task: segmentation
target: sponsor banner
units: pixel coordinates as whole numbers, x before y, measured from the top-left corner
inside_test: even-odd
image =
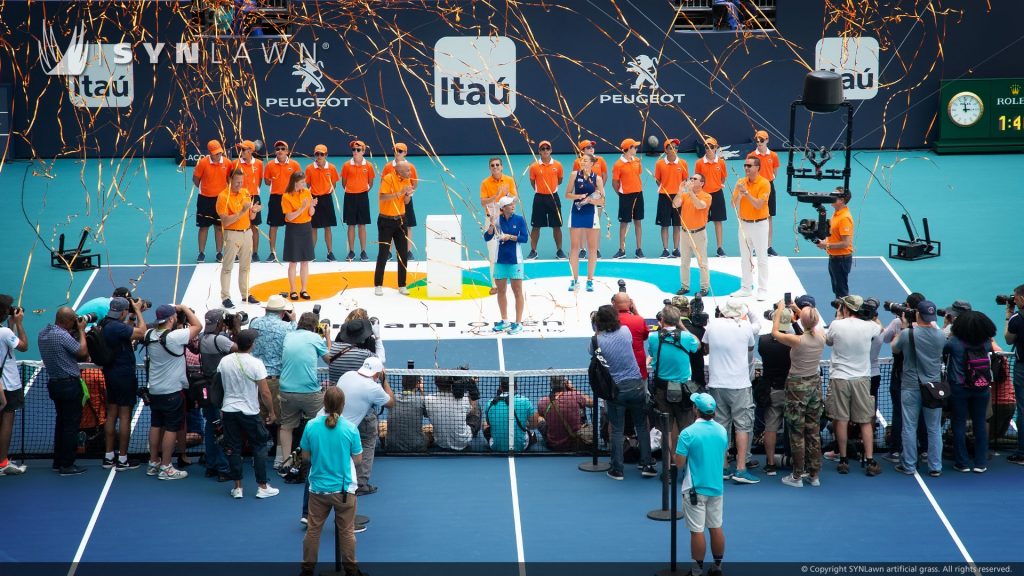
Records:
[[[829,70],[840,74],[842,78],[844,95],[849,100],[866,100],[874,98],[878,94],[880,69],[879,62],[879,45],[877,39],[870,37],[831,37],[818,40],[815,49],[815,69],[820,70]]]

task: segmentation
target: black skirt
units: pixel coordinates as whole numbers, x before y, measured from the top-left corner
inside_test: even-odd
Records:
[[[337,225],[336,213],[334,203],[334,193],[325,195],[316,196],[317,204],[311,222],[313,229],[333,227]]]
[[[314,260],[314,248],[311,222],[301,224],[287,223],[285,233],[283,260],[287,262],[308,262]]]

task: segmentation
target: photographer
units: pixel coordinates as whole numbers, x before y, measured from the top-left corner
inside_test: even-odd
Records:
[[[631,335],[631,346],[639,368],[641,379],[646,382],[648,377],[645,347],[649,333],[645,320],[638,312],[633,300],[624,290],[624,281],[621,285],[620,290],[613,295],[611,302],[618,314],[621,325],[627,327]]]
[[[557,375],[550,378],[550,393],[538,401],[537,414],[543,424],[541,428],[547,448],[553,451],[575,451],[591,445],[593,439],[591,435],[594,430],[589,430],[590,434],[584,434],[583,426],[586,422],[585,410],[593,405],[593,400],[575,389],[570,380],[565,376]]]
[[[0,363],[0,429],[0,475],[16,475],[26,472],[26,466],[15,464],[9,460],[8,455],[16,411],[22,409],[24,404],[24,391],[17,362],[14,351],[24,352],[28,350],[28,340],[23,324],[24,310],[13,306],[13,297],[0,293],[0,323],[7,322],[7,326],[0,325]]]
[[[912,476],[916,471],[918,461],[917,438],[918,418],[923,414],[928,440],[927,444],[929,475],[935,477],[941,476],[942,460],[942,407],[929,408],[925,406],[921,388],[923,384],[940,380],[943,348],[946,342],[945,333],[934,324],[936,317],[936,308],[933,302],[925,300],[918,304],[916,318],[912,323],[905,315],[903,322],[904,328],[892,346],[893,351],[902,353],[901,407],[903,424],[901,463],[896,465],[896,471]]]
[[[535,440],[535,436],[529,430],[538,428],[544,420],[535,411],[533,403],[524,395],[518,392],[510,399],[508,378],[500,378],[498,394],[489,404],[485,411],[486,421],[484,425],[484,435],[489,438],[491,451],[500,452],[509,452],[509,407],[511,403],[513,413],[514,427],[512,431],[513,441],[512,449],[516,451],[528,450]]]
[[[86,469],[75,465],[78,432],[83,406],[83,389],[79,363],[89,359],[85,338],[86,318],[77,316],[71,307],[60,307],[56,313],[55,322],[46,326],[38,335],[38,344],[41,357],[48,375],[47,386],[50,397],[54,404],[56,419],[54,438],[54,467],[62,477],[84,473]]]
[[[437,376],[434,381],[438,391],[436,395],[429,395],[424,400],[425,407],[429,421],[433,426],[433,435],[436,446],[441,449],[460,451],[466,449],[475,435],[467,421],[471,408],[470,399],[465,396],[456,397],[453,392],[453,384],[454,378],[449,376]]]
[[[185,350],[190,341],[204,328],[190,307],[179,305],[163,304],[156,309],[156,328],[146,331],[142,341],[146,351],[147,383],[151,421],[149,436],[149,460],[146,475],[156,476],[161,480],[175,480],[187,478],[187,472],[175,469],[171,464],[177,435],[184,425],[185,406],[182,392],[187,386]]]
[[[1004,329],[1004,338],[1007,344],[1014,347],[1015,360],[1012,376],[1013,387],[1016,400],[1017,424],[1017,451],[1008,457],[1008,461],[1015,464],[1024,465],[1024,411],[1024,341],[1017,340],[1024,337],[1024,316],[1021,312],[1024,308],[1024,283],[1014,289],[1013,298],[1006,301],[1006,325]]]
[[[425,452],[429,444],[429,436],[423,432],[423,420],[426,415],[425,404],[425,397],[423,391],[423,380],[420,376],[407,375],[402,377],[400,394],[396,396],[396,403],[389,411],[387,423],[387,447],[389,452]]]
[[[901,398],[903,363],[903,353],[894,350],[890,380],[890,398],[892,405],[892,416],[890,427],[889,453],[883,457],[891,462],[900,464],[902,457],[902,435],[903,423],[901,403]],[[905,303],[901,305],[890,302],[885,302],[885,309],[893,313],[896,317],[885,327],[880,336],[882,342],[892,345],[903,329],[904,319],[903,309],[908,310],[910,318],[905,321],[913,323],[917,305],[926,299],[923,294],[915,292],[908,295]],[[896,305],[896,311],[891,310]]]
[[[670,415],[670,429],[662,432],[668,436],[667,446],[674,446],[680,431],[694,422],[689,397],[698,387],[692,382],[690,356],[699,350],[700,343],[695,336],[687,331],[681,323],[679,311],[676,307],[668,305],[661,311],[659,319],[660,329],[650,334],[647,343],[648,360],[652,371],[653,391],[656,406],[659,411]],[[673,388],[677,388],[669,398],[669,383],[674,383]]]
[[[99,322],[107,346],[114,356],[112,364],[102,367],[106,388],[107,404],[106,409],[107,419],[104,426],[105,438],[105,452],[102,468],[123,471],[137,468],[139,463],[128,460],[128,449],[131,431],[132,412],[137,400],[138,382],[136,371],[136,360],[133,343],[141,340],[148,328],[142,316],[142,304],[140,300],[116,297],[111,299],[107,316]],[[115,462],[115,438],[117,442],[117,458]],[[119,421],[119,430],[115,429]]]
[[[368,495],[377,492],[377,487],[368,484],[372,473],[373,458],[377,437],[376,433],[369,438],[361,426],[368,413],[376,414],[381,408],[391,408],[396,404],[395,396],[383,374],[384,366],[379,358],[372,356],[366,359],[358,370],[347,372],[339,380],[336,386],[345,393],[345,407],[342,413],[344,418],[359,428],[362,444],[363,458],[357,466],[357,496]]]
[[[280,379],[284,338],[289,333],[295,330],[293,319],[293,304],[280,295],[272,295],[265,305],[265,315],[250,321],[249,328],[257,331],[259,335],[254,345],[252,355],[264,363],[267,371],[267,384],[271,394],[271,406],[275,414],[281,416],[280,387]],[[275,470],[280,468],[285,458],[285,449],[278,443],[273,465]],[[262,407],[261,418],[267,418],[270,407]],[[275,427],[271,426],[272,435],[276,438]]]
[[[832,205],[834,212],[830,222],[830,236],[826,239],[817,241],[816,246],[826,251],[829,259],[828,268],[834,294],[837,299],[849,295],[848,278],[852,268],[853,248],[854,222],[847,206],[851,199],[851,193],[841,186],[835,189],[839,195],[834,200]]]
[[[323,389],[317,377],[317,360],[322,357],[325,361],[330,359],[328,352],[327,333],[322,334],[318,333],[319,317],[311,311],[300,315],[296,330],[287,333],[283,342],[280,381],[280,402],[281,406],[280,427],[278,442],[279,449],[289,454],[293,449],[293,430],[299,426],[302,418],[313,419],[323,406]]]
[[[694,335],[700,344],[700,348],[690,355],[691,379],[697,384],[699,389],[704,389],[706,385],[705,362],[706,349],[702,341],[710,315],[704,312],[703,300],[699,294],[692,299],[682,296],[674,296],[671,300],[671,304],[679,310],[681,322],[686,331]]]
[[[134,301],[131,291],[126,287],[117,287],[113,292],[111,297],[99,297],[91,299],[79,305],[76,312],[79,316],[85,316],[94,315],[97,320],[107,317],[109,310],[109,305],[113,298],[124,298],[130,301]],[[152,305],[150,301],[139,299],[141,310],[144,312],[150,309]],[[129,307],[129,317],[134,316],[134,311]],[[94,322],[88,322],[89,326]]]
[[[849,295],[832,302],[837,308],[837,319],[830,324],[826,337],[826,343],[832,347],[832,356],[829,391],[825,406],[833,422],[839,453],[838,473],[843,474],[850,472],[847,457],[847,426],[850,421],[860,426],[867,476],[875,476],[881,474],[881,467],[873,458],[874,440],[873,435],[874,401],[870,393],[871,364],[870,355],[872,339],[881,332],[881,327],[875,322],[863,319],[858,315],[864,302],[860,296]]]
[[[232,353],[239,352],[235,343],[240,327],[241,316],[229,314],[225,309],[213,309],[206,312],[204,331],[199,337],[198,347],[200,355],[200,365],[203,375],[212,379],[218,370],[218,366],[223,358]],[[215,436],[215,422],[221,419],[221,411],[218,407],[210,405],[202,407],[202,412],[205,423],[204,432],[206,477],[225,481],[229,479],[229,463]]]
[[[778,431],[782,424],[786,399],[785,384],[791,367],[790,348],[775,335],[784,336],[793,335],[795,327],[797,339],[802,332],[793,324],[793,312],[787,308],[777,306],[773,312],[766,312],[765,316],[773,321],[773,332],[758,336],[757,350],[762,362],[762,370],[759,383],[755,385],[755,403],[763,410],[764,426],[763,441],[766,455],[764,472],[769,476],[774,476],[778,473],[775,461],[775,453]],[[765,397],[761,397],[760,389],[768,393]]]

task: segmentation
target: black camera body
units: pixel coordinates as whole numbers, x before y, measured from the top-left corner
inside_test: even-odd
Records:
[[[240,311],[232,312],[225,312],[223,319],[225,325],[238,328],[245,324],[249,321],[249,315],[244,311]]]
[[[1010,306],[1014,305],[1014,295],[1011,294],[1007,295],[996,295],[995,300],[996,304],[1004,306]]]
[[[79,316],[79,320],[83,320],[89,324],[96,323],[98,320],[98,316],[94,313],[86,313],[86,314]]]
[[[693,326],[706,327],[709,321],[710,317],[705,311],[705,306],[702,297],[697,293],[690,302],[690,313],[689,318]]]
[[[626,292],[626,281],[623,279],[619,279],[617,282],[619,292]]]
[[[143,401],[144,405],[149,406],[151,403],[151,399],[149,389],[148,387],[140,387],[137,391],[137,396]]]
[[[816,207],[818,214],[817,220],[811,219],[801,219],[798,224],[796,231],[808,241],[816,243],[820,240],[824,240],[830,236],[830,225],[825,208],[818,204]]]
[[[912,308],[906,303],[896,303],[888,301],[883,302],[883,308],[887,311],[898,317],[905,317],[909,323],[916,321],[916,310]]]

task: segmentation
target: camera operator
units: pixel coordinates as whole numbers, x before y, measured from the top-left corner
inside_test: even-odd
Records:
[[[240,316],[232,315],[225,310],[217,308],[208,311],[205,316],[205,323],[203,332],[199,337],[200,366],[204,376],[212,379],[216,373],[221,360],[228,355],[239,351],[235,341],[240,329]],[[221,409],[211,405],[202,407],[202,412],[205,423],[204,432],[206,477],[211,478],[216,477],[221,482],[229,479],[229,463],[215,436],[215,422],[221,419]]]
[[[918,461],[917,439],[918,419],[923,414],[928,439],[927,444],[929,475],[935,477],[941,475],[942,461],[942,407],[930,408],[924,406],[921,387],[923,383],[938,382],[941,375],[942,354],[946,339],[944,332],[935,325],[936,309],[935,304],[925,299],[918,304],[916,318],[903,317],[903,328],[898,338],[892,345],[893,351],[902,354],[901,407],[903,421],[901,463],[895,467],[898,472],[910,475],[915,473]]]
[[[130,301],[136,300],[132,295],[131,291],[126,287],[117,287],[113,292],[111,297],[99,297],[91,299],[79,305],[76,312],[79,316],[86,316],[93,314],[98,320],[107,317],[109,310],[109,305],[113,298],[124,298]],[[153,305],[150,301],[142,299],[138,299],[142,311],[144,312],[150,309]],[[129,318],[135,314],[133,309],[129,307]],[[90,321],[89,325],[94,324]]]
[[[182,392],[187,386],[185,350],[191,340],[197,337],[203,326],[190,307],[179,305],[164,304],[156,308],[156,327],[147,331],[142,340],[147,356],[147,382],[151,420],[149,436],[149,460],[146,475],[156,476],[161,480],[175,480],[187,478],[187,472],[176,469],[170,464],[178,434],[184,425],[185,406]],[[180,327],[179,316],[183,318],[185,326]]]
[[[951,335],[951,328],[954,321],[961,313],[974,310],[971,303],[963,300],[958,300],[953,302],[949,307],[937,311],[938,315],[943,318],[943,324],[942,328],[944,333],[947,338]]]
[[[343,391],[345,396],[345,407],[342,413],[344,418],[359,428],[362,441],[363,458],[357,466],[357,485],[356,496],[374,494],[378,488],[369,484],[376,442],[376,434],[373,435],[373,442],[369,444],[361,426],[368,413],[376,414],[382,408],[390,408],[395,405],[395,396],[387,381],[383,376],[384,366],[379,358],[372,356],[366,359],[358,370],[345,373],[337,382],[337,387]]]
[[[8,459],[10,443],[16,411],[22,409],[24,404],[24,391],[17,362],[14,351],[24,352],[28,350],[28,339],[23,324],[24,310],[13,306],[13,298],[6,294],[0,294],[0,323],[7,322],[7,326],[0,325],[0,363],[0,429],[0,475],[16,475],[26,472],[26,466],[15,464]]]
[[[127,452],[130,440],[132,412],[137,400],[138,383],[136,371],[136,360],[133,343],[142,339],[148,328],[142,316],[142,301],[135,299],[131,300],[121,297],[111,298],[106,318],[99,323],[108,348],[114,355],[114,363],[103,367],[107,401],[106,411],[107,419],[104,426],[105,438],[105,453],[102,466],[107,469],[113,468],[118,472],[137,468],[139,463],[128,460]],[[115,438],[117,442],[117,458],[115,462]],[[119,431],[115,426],[119,421]]]
[[[881,473],[881,467],[873,458],[874,441],[873,437],[874,401],[870,393],[870,378],[871,374],[870,353],[872,339],[882,331],[877,323],[858,317],[864,300],[858,295],[847,295],[833,302],[837,307],[837,319],[830,324],[826,337],[826,343],[832,347],[832,355],[829,392],[825,405],[833,422],[839,451],[838,473],[843,474],[850,472],[847,457],[847,426],[850,421],[860,426],[867,476],[875,476]]]
[[[697,294],[692,300],[684,296],[674,296],[670,301],[680,312],[681,323],[686,330],[695,336],[700,344],[700,348],[690,356],[691,379],[697,384],[699,389],[704,389],[707,384],[705,370],[705,361],[706,349],[702,341],[709,318],[708,314],[704,312],[703,299]]]
[[[646,358],[646,353],[644,349],[649,333],[645,320],[639,314],[631,297],[625,291],[619,291],[613,295],[611,302],[618,314],[621,325],[628,328],[632,338],[632,349],[638,365],[641,379],[646,382],[648,378]]]
[[[652,373],[654,402],[659,411],[670,415],[670,429],[662,432],[667,433],[668,441],[667,446],[674,446],[680,431],[694,422],[694,416],[689,396],[698,389],[692,382],[690,356],[698,351],[701,345],[697,338],[683,327],[678,309],[668,304],[661,312],[659,318],[660,330],[650,333],[647,343],[647,350]],[[670,397],[668,389],[670,382],[679,385],[678,397]]]
[[[901,399],[903,363],[903,354],[893,349],[893,356],[890,380],[890,398],[892,405],[892,417],[890,425],[889,453],[884,456],[886,460],[895,463],[900,463],[902,459],[902,434],[903,424]],[[885,328],[880,335],[882,342],[892,345],[903,329],[904,317],[903,309],[909,312],[908,322],[913,323],[917,305],[926,299],[923,294],[915,292],[908,295],[905,304],[895,304],[896,308],[894,312],[892,302],[885,302],[885,309],[893,313],[895,317]]]
[[[299,426],[302,418],[313,419],[323,406],[323,389],[317,377],[317,360],[322,357],[325,361],[330,359],[328,352],[328,333],[318,333],[319,320],[318,315],[308,311],[300,316],[296,329],[286,334],[283,342],[280,381],[280,401],[281,405],[280,428],[278,442],[279,450],[283,449],[285,453],[291,453],[293,449],[293,430]]]
[[[849,210],[848,205],[851,199],[851,193],[841,186],[835,189],[839,195],[834,200],[832,205],[834,212],[830,222],[830,234],[827,239],[817,241],[816,246],[826,251],[829,259],[828,268],[834,294],[837,299],[849,295],[848,278],[852,267],[854,226],[854,222]]]
[[[38,344],[41,357],[48,376],[47,384],[49,395],[54,404],[56,415],[53,468],[59,471],[60,475],[67,476],[84,473],[86,469],[75,465],[78,431],[82,413],[83,395],[79,362],[87,361],[89,357],[85,339],[86,317],[76,317],[75,311],[69,307],[60,307],[56,313],[55,322],[46,326],[38,335]]]
[[[785,383],[791,368],[790,348],[774,334],[778,332],[779,336],[796,334],[798,338],[801,331],[793,324],[793,311],[782,306],[777,306],[775,310],[764,314],[773,321],[773,332],[758,336],[757,350],[762,362],[761,385],[766,386],[769,391],[768,401],[765,405],[763,401],[757,402],[764,411],[764,445],[766,457],[764,470],[767,476],[775,476],[778,470],[774,460],[778,431],[782,424],[786,400]]]
[[[267,369],[267,384],[271,394],[273,412],[280,417],[281,413],[280,388],[280,378],[282,363],[282,352],[285,335],[295,330],[292,303],[280,295],[272,295],[265,305],[265,315],[251,321],[248,327],[259,333],[252,351],[253,356],[262,361]],[[275,470],[281,467],[285,457],[285,448],[278,441],[273,466]],[[269,414],[269,407],[261,407],[261,418],[266,419]],[[271,426],[272,437],[277,438],[275,427]]]
[[[1006,343],[1014,347],[1015,357],[1015,362],[1012,375],[1012,380],[1017,410],[1017,451],[1008,457],[1008,461],[1015,464],[1024,465],[1024,411],[1024,341],[1017,341],[1024,336],[1024,291],[1024,284],[1015,287],[1012,299],[1006,299],[1006,325],[1004,329],[1004,338]]]

